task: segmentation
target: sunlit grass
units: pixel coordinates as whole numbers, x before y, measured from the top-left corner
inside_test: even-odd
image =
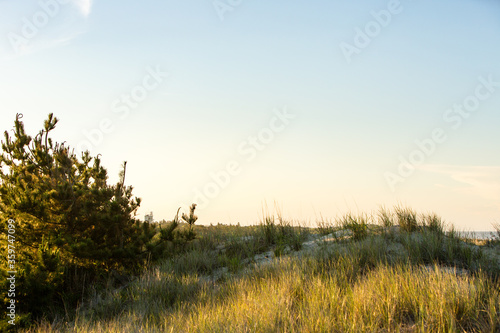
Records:
[[[225,226],[195,227],[199,237],[183,252],[150,269],[127,286],[96,295],[81,307],[76,318],[39,324],[31,330],[35,332],[65,331],[74,332],[317,332],[498,332],[500,328],[500,259],[488,255],[485,249],[498,252],[498,243],[477,246],[463,241],[453,232],[446,232],[444,222],[434,214],[418,215],[408,208],[397,208],[392,212],[381,209],[377,216],[359,215],[346,215],[332,222],[326,222],[317,230],[294,226],[280,217],[265,217],[258,227]],[[331,238],[306,251],[299,245],[310,238],[337,232],[342,229],[349,229],[351,237]],[[271,251],[274,259],[262,264],[253,259],[255,254]],[[394,226],[398,226],[403,232],[395,232]]]

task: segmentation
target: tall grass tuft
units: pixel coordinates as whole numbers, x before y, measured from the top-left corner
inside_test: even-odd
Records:
[[[320,234],[325,236],[333,233],[338,229],[331,220],[327,219],[322,216],[321,216],[319,221],[317,223],[317,228]]]
[[[422,216],[422,225],[428,229],[429,231],[440,234],[444,234],[446,228],[445,224],[442,220],[437,214],[433,213],[429,214],[427,214]]]
[[[394,224],[393,216],[390,211],[389,211],[384,207],[380,207],[380,208],[377,215],[378,216],[378,220],[380,225],[386,228],[389,228],[393,226]]]
[[[395,212],[397,219],[397,221],[401,229],[407,232],[413,232],[417,231],[419,227],[417,217],[417,213],[413,210],[409,208],[404,208],[400,206],[396,206],[398,207],[395,207]]]
[[[361,240],[365,238],[368,234],[368,216],[364,215],[355,216],[351,214],[346,214],[339,219],[337,223],[342,226],[343,229],[352,230],[352,240]]]
[[[294,226],[290,221],[286,220],[279,213],[277,218],[268,215],[264,217],[263,221],[260,221],[259,228],[265,242],[266,246],[275,246],[275,254],[280,255],[284,253],[287,247],[296,251],[300,250],[302,248],[302,244],[309,235],[309,231],[305,228],[301,226]]]

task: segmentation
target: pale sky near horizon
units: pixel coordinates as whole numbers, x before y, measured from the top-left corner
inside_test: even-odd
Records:
[[[423,213],[433,211],[461,230],[492,230],[492,223],[500,223],[500,2],[492,0],[394,1],[250,1],[246,0],[150,1],[53,0],[27,1],[0,0],[0,131],[12,128],[16,113],[23,113],[27,131],[35,135],[51,111],[61,120],[52,136],[78,150],[89,149],[92,155],[100,154],[112,182],[116,182],[121,162],[127,160],[127,184],[134,186],[134,194],[142,199],[139,217],[152,210],[156,219],[171,219],[180,206],[185,212],[193,201],[198,203],[199,223],[257,223],[266,204],[271,212],[277,204],[285,217],[314,225],[320,217],[332,218],[348,212],[376,212],[379,206],[407,205]]]

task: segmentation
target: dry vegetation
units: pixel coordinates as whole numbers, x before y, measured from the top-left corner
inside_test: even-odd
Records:
[[[265,218],[259,226],[247,227],[218,225],[209,227],[195,226],[197,239],[185,247],[185,251],[153,267],[136,279],[120,288],[95,293],[81,305],[76,315],[49,322],[40,322],[31,332],[241,332],[500,332],[500,239],[478,243],[462,238],[433,214],[419,215],[410,209],[397,207],[392,211],[382,210],[376,215],[346,215],[334,221],[320,221],[315,229],[292,225],[278,216]]]

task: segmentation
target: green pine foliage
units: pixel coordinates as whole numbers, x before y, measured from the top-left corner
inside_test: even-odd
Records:
[[[17,114],[13,134],[5,131],[0,160],[0,242],[2,257],[7,255],[7,221],[12,218],[15,222],[16,251],[16,299],[24,316],[19,316],[21,321],[47,314],[48,309],[56,310],[68,305],[74,306],[83,297],[85,285],[101,283],[113,276],[125,276],[140,272],[148,260],[155,259],[164,254],[169,242],[190,240],[195,237],[193,230],[183,236],[176,229],[178,222],[177,217],[160,232],[154,224],[140,222],[135,216],[141,200],[132,196],[132,186],[125,186],[126,162],[124,163],[119,182],[113,186],[107,183],[107,171],[101,164],[99,156],[92,158],[87,150],[79,159],[64,143],[54,143],[49,136],[59,120],[50,113],[41,130],[34,138],[26,134],[21,114]],[[2,294],[6,290],[7,260],[2,260],[0,272]],[[191,226],[196,219],[193,205],[189,219]],[[2,295],[0,302],[4,305],[6,298]]]

